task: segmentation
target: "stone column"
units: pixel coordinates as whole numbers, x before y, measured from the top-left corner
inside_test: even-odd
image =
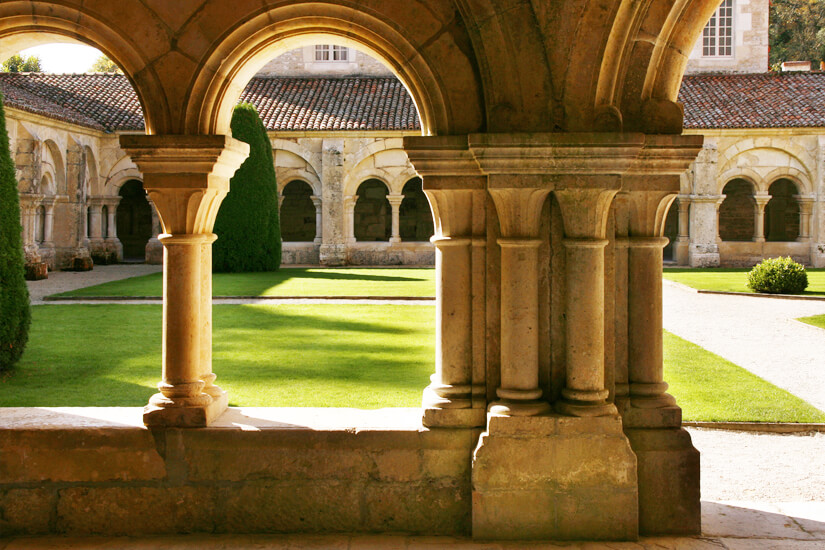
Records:
[[[145,259],[147,264],[163,264],[163,247],[159,240],[159,236],[161,232],[161,224],[156,205],[155,205],[150,196],[146,195],[150,206],[152,221],[152,234],[145,247]]]
[[[811,241],[811,224],[813,211],[813,207],[815,203],[815,197],[807,196],[794,195],[794,199],[798,202],[800,212],[799,235],[796,240],[799,242],[807,242]]]
[[[400,226],[399,213],[401,203],[404,197],[403,195],[392,195],[388,194],[387,199],[391,208],[391,236],[389,240],[390,243],[397,243],[401,242],[399,227]]]
[[[647,136],[645,150],[623,179],[623,192],[631,203],[627,244],[628,248],[627,310],[629,401],[622,408],[624,429],[637,456],[638,468],[640,533],[648,535],[663,533],[700,533],[699,457],[687,432],[681,428],[681,412],[672,396],[666,393],[668,386],[663,377],[662,276],[662,253],[667,241],[663,236],[667,211],[680,189],[680,174],[686,169],[701,146],[702,136]],[[716,201],[702,203],[715,208]]]
[[[123,257],[123,251],[122,244],[117,235],[116,218],[117,207],[121,199],[118,195],[114,197],[107,197],[106,202],[108,210],[108,235],[106,239],[107,249],[113,253],[117,261],[121,261]]]
[[[479,271],[483,281],[484,255],[479,253],[477,244],[484,244],[485,196],[484,181],[467,149],[466,140],[462,142],[452,138],[405,138],[405,148],[412,163],[422,178],[424,191],[433,211],[435,233],[431,240],[435,246],[436,264],[436,342],[435,372],[431,377],[431,383],[424,391],[422,403],[424,425],[428,427],[475,427],[485,425],[486,407],[483,360],[480,365],[481,377],[475,372],[474,341],[476,334],[484,335],[484,322],[475,318],[474,304],[476,293],[483,299],[483,291],[477,287]]]
[[[22,229],[22,241],[25,259],[26,264],[39,264],[42,260],[39,250],[39,245],[36,241],[36,217],[37,209],[44,197],[42,194],[20,193],[20,218]]]
[[[322,206],[323,210],[322,243],[319,249],[319,260],[322,265],[331,266],[343,265],[347,263],[348,256],[347,252],[350,241],[347,231],[352,227],[348,224],[346,196],[344,198],[344,138],[324,138],[322,145],[322,172],[320,176],[322,180]]]
[[[566,383],[562,393],[563,399],[556,404],[556,411],[573,416],[601,416],[617,414],[616,406],[607,401],[609,392],[605,387],[604,358],[604,249],[607,244],[606,235],[606,222],[612,200],[617,190],[608,188],[567,188],[554,191],[560,206],[564,223],[566,260],[566,298],[565,302],[567,345],[566,356]]]
[[[88,229],[88,234],[91,241],[98,241],[102,240],[102,222],[101,220],[103,201],[102,197],[90,197],[87,202],[87,208],[89,208],[89,214],[90,226]]]
[[[771,198],[771,195],[761,194],[756,194],[754,198],[756,205],[754,214],[755,218],[753,242],[765,242],[764,218],[765,214],[765,208]]]
[[[678,266],[689,265],[690,226],[689,210],[690,208],[690,195],[678,195],[678,223],[679,227],[677,241],[674,245],[675,252],[674,256]]]
[[[226,393],[213,385],[214,376],[211,370],[211,243],[215,240],[212,230],[219,206],[229,189],[229,180],[248,154],[248,145],[226,136],[202,135],[125,135],[120,138],[121,146],[144,174],[144,187],[158,211],[163,231],[160,240],[164,248],[163,344],[163,380],[158,386],[160,392],[152,397],[144,412],[144,423],[149,426],[205,427],[225,410],[227,403]]]
[[[44,199],[43,204],[45,208],[45,215],[46,215],[44,227],[44,242],[41,244],[48,246],[53,246],[54,210],[54,206],[56,201],[56,197],[48,197]]]
[[[310,198],[312,201],[315,208],[316,214],[316,231],[314,239],[314,244],[321,244],[323,240],[322,236],[323,234],[323,227],[322,202],[322,198],[311,194]]]

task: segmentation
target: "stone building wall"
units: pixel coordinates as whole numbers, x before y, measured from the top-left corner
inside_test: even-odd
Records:
[[[733,32],[734,40],[732,56],[703,56],[703,45],[702,36],[697,40],[689,57],[686,74],[692,74],[708,72],[735,73],[760,73],[768,70],[768,48],[769,0],[733,0]]]
[[[287,51],[268,63],[259,71],[258,76],[279,76],[302,77],[344,75],[351,76],[355,75],[372,76],[391,76],[392,72],[383,63],[368,55],[353,48],[348,48],[348,61],[332,61],[320,62],[315,60],[315,46],[307,46]]]

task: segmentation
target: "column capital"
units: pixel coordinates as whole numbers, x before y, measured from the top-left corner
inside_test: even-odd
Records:
[[[594,188],[568,188],[555,190],[554,194],[560,206],[564,227],[565,236],[569,238],[586,239],[604,239],[606,235],[606,227],[611,204],[618,190],[614,189]]]
[[[760,209],[764,209],[765,207],[772,197],[771,195],[758,193],[753,196],[755,202]]]
[[[322,198],[315,195],[310,195],[310,198],[313,204],[316,209],[320,207],[322,204]]]
[[[621,192],[622,196],[627,198],[626,204],[629,209],[629,237],[661,237],[664,233],[664,228],[668,211],[677,195],[667,190],[630,190]]]
[[[400,206],[404,198],[404,195],[389,194],[385,197],[392,207]]]
[[[502,237],[509,238],[535,238],[539,233],[542,207],[551,189],[529,188],[508,188],[488,189],[494,202],[498,214]]]
[[[144,187],[159,213],[164,232],[171,234],[209,233],[213,227],[219,206],[229,189],[229,180],[249,154],[248,144],[224,135],[125,135],[120,137],[120,144],[144,175]]]

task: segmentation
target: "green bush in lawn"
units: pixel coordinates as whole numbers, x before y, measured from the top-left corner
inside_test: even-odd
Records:
[[[279,217],[279,208],[272,150],[265,128],[253,105],[247,103],[236,106],[231,121],[232,137],[250,144],[250,154],[230,181],[230,189],[221,206],[217,216],[214,231],[218,238],[213,247],[213,270],[217,272],[247,272],[276,271],[281,265],[281,241]]]
[[[756,292],[780,294],[794,294],[801,293],[808,285],[807,273],[802,265],[794,261],[790,257],[766,258],[749,272],[747,286]]]
[[[0,95],[0,372],[11,370],[20,358],[27,342],[31,316],[28,291],[24,277],[24,258],[22,244],[22,227],[20,221],[18,186],[15,175],[15,168],[11,158],[9,139],[6,127],[2,95]]]

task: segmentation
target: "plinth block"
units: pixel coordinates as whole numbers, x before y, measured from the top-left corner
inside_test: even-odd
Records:
[[[487,430],[482,435],[474,454],[472,475],[473,537],[497,539],[594,540],[636,540],[638,533],[637,463],[629,443],[622,430],[619,416],[577,418],[549,415],[530,417],[507,417],[490,415]]]
[[[150,404],[144,407],[143,420],[147,427],[201,428],[206,427],[213,422],[227,410],[228,404],[228,397],[226,391],[217,396],[212,396],[212,400],[209,404],[202,406],[172,406],[166,407]]]

